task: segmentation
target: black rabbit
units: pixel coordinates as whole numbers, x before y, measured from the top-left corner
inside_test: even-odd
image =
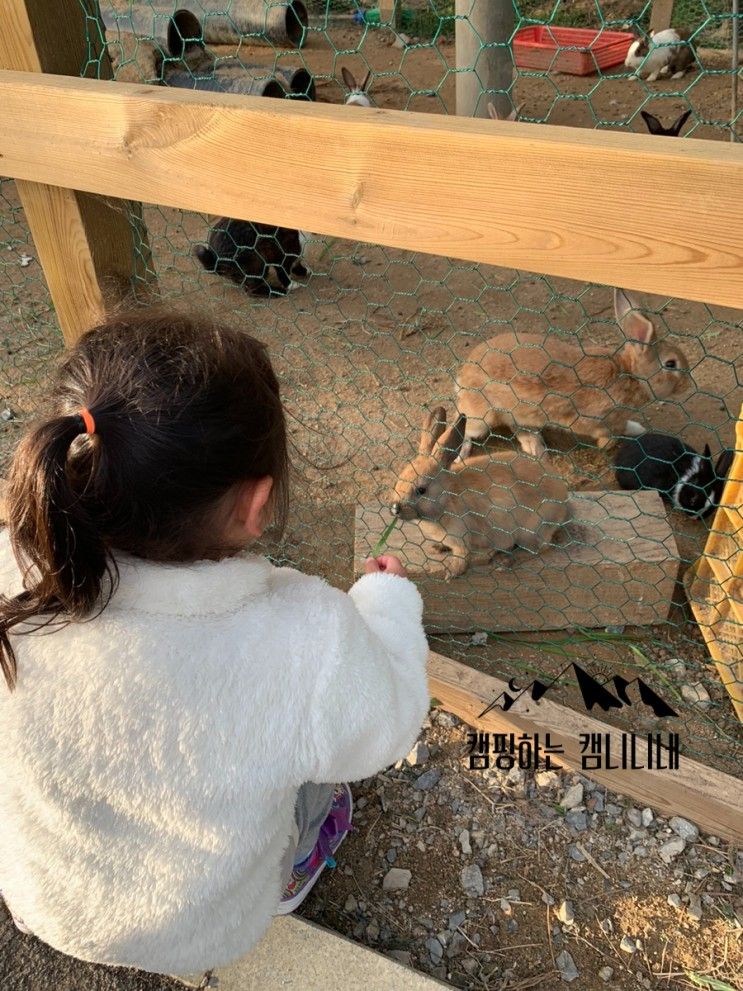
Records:
[[[668,128],[664,127],[659,119],[653,115],[643,110],[641,114],[650,133],[655,135],[670,136],[677,137],[690,115],[692,110],[688,110],[680,115],[674,123]]]
[[[716,506],[715,496],[719,482],[712,460],[709,445],[705,445],[704,453],[700,455],[695,449],[674,436],[656,433],[646,433],[636,437],[624,440],[617,451],[614,462],[617,483],[624,489],[655,489],[675,508],[696,516],[707,516]]]
[[[303,279],[308,273],[301,261],[302,243],[299,230],[222,217],[210,231],[208,245],[197,245],[193,252],[204,268],[230,280],[256,295],[286,294],[291,285],[293,274]],[[280,285],[274,287],[269,280],[269,271],[273,268]]]
[[[714,502],[716,507],[722,502],[722,495],[733,460],[733,458],[736,452],[731,449],[724,449],[720,455],[715,466],[715,479],[713,488]]]

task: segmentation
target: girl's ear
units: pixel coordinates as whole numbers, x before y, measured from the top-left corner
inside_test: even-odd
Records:
[[[234,521],[247,537],[255,539],[260,538],[269,521],[266,512],[273,486],[273,477],[266,476],[259,479],[249,480],[241,483],[234,509]]]

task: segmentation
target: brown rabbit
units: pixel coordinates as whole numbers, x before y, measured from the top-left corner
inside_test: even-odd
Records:
[[[540,457],[545,450],[539,432],[543,427],[556,426],[593,439],[600,448],[609,444],[616,435],[643,433],[643,426],[627,418],[628,410],[640,410],[654,400],[667,398],[689,386],[688,361],[679,348],[657,340],[653,322],[637,311],[637,304],[625,290],[614,289],[615,316],[628,339],[621,349],[594,346],[589,349],[554,336],[505,332],[476,347],[456,376],[456,402],[458,411],[468,418],[467,437],[485,439],[491,430],[503,427],[514,430],[525,452]]]
[[[436,542],[436,551],[442,555],[447,579],[463,574],[469,566],[487,564],[518,545],[536,554],[551,542],[558,528],[568,517],[568,492],[563,480],[547,472],[541,463],[519,452],[507,452],[494,457],[481,455],[457,461],[465,441],[466,418],[462,416],[447,430],[445,409],[439,407],[425,415],[418,454],[402,471],[394,489],[391,504],[391,512],[403,520],[417,520],[425,537]],[[502,567],[511,562],[505,557]]]

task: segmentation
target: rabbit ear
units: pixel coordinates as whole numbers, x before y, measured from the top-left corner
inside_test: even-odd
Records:
[[[424,455],[430,455],[436,442],[446,429],[446,414],[444,408],[440,406],[424,414],[422,430],[419,445],[419,454]]]
[[[704,458],[710,461],[711,461],[711,450],[709,444],[705,444],[703,455]]]
[[[614,288],[614,304],[616,320],[622,328],[627,338],[645,345],[651,344],[655,339],[655,329],[653,323],[639,311],[639,303],[623,289]]]
[[[514,121],[518,120],[518,117],[524,105],[523,103],[515,107],[514,108],[509,115],[508,118],[509,121]]]
[[[487,106],[488,112],[490,117],[494,120],[501,120],[496,109],[492,102],[489,102]]]
[[[641,114],[646,124],[648,131],[652,134],[663,134],[664,130],[663,126],[658,118],[642,109]]]
[[[341,69],[341,73],[344,81],[349,90],[357,90],[358,88],[355,78],[351,72],[344,66]]]
[[[681,130],[689,117],[691,113],[691,109],[690,109],[679,116],[679,117],[673,124],[670,129],[670,130],[674,136],[678,136]]]
[[[366,92],[368,86],[371,79],[372,73],[371,69],[369,69],[363,82],[361,86],[362,92]]]
[[[460,454],[465,440],[466,415],[460,414],[456,422],[442,434],[437,443],[435,453],[436,459],[442,467],[449,468]]]

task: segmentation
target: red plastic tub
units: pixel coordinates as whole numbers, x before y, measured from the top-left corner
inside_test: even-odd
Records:
[[[629,48],[635,37],[629,32],[606,31],[600,32],[590,29],[545,26],[541,25],[524,28],[516,33],[513,44],[515,62],[518,68],[546,70],[577,75],[589,75],[624,62]]]

